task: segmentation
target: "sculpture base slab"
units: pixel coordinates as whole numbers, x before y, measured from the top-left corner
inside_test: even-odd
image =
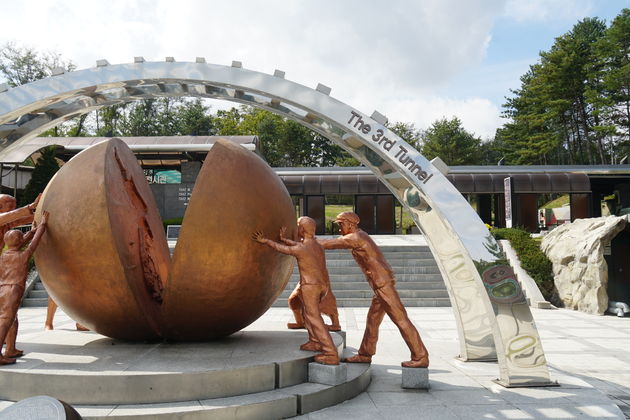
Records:
[[[409,389],[429,389],[429,368],[414,368],[402,367],[402,388]]]
[[[347,363],[341,363],[338,365],[327,365],[314,362],[310,362],[308,368],[308,376],[309,382],[330,385],[338,385],[345,382],[347,379],[348,374]]]
[[[148,418],[157,419],[188,418],[192,419],[219,418],[285,418],[304,414],[338,404],[363,392],[371,381],[370,365],[347,366],[347,380],[335,386],[308,382],[308,367],[316,353],[298,350],[300,345],[308,340],[306,331],[242,331],[216,341],[200,343],[168,343],[162,342],[126,343],[91,332],[57,329],[18,336],[18,346],[26,352],[15,364],[0,367],[0,419],[2,410],[32,395],[48,395],[72,405],[86,419],[125,419]],[[344,344],[341,335],[330,333],[337,348],[341,352]]]
[[[509,383],[499,378],[491,380],[493,382],[506,388],[516,388],[539,387],[556,387],[561,385],[557,381],[541,382],[536,382],[514,383]]]

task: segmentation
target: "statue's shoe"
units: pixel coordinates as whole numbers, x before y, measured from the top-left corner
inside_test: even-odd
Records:
[[[357,354],[348,358],[343,359],[344,362],[353,363],[371,363],[371,356]]]
[[[425,357],[418,360],[413,360],[402,362],[401,365],[402,367],[415,368],[427,368],[429,365],[429,361],[428,357]]]
[[[319,354],[314,357],[315,362],[322,364],[329,365],[339,365],[340,361],[339,357],[336,355]]]
[[[321,344],[318,343],[313,341],[308,341],[310,342],[305,343],[300,346],[300,350],[311,351],[321,351]]]

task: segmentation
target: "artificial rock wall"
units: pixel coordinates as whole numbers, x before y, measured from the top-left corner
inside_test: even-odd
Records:
[[[628,216],[608,216],[598,218],[578,219],[571,223],[564,224],[553,230],[543,238],[541,248],[553,264],[554,280],[559,296],[565,307],[592,314],[603,315],[608,308],[607,286],[608,282],[608,268],[604,256],[604,249],[619,232],[623,230],[628,222]]]

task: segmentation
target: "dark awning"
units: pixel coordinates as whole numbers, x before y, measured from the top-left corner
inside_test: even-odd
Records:
[[[504,179],[507,177],[512,177],[513,193],[587,193],[591,192],[590,180],[586,174],[580,173],[547,173],[527,174],[519,173],[517,174],[450,174],[446,176],[460,192],[465,194],[476,193],[486,193],[488,194],[504,192]]]

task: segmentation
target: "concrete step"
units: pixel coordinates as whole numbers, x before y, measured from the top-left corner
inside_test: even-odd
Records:
[[[446,290],[397,290],[401,299],[410,298],[448,298],[448,294]],[[337,301],[346,299],[359,298],[366,298],[371,299],[375,293],[371,290],[337,290],[335,294]]]
[[[27,299],[34,298],[48,298],[48,292],[44,289],[45,290],[39,289],[34,289],[29,292],[27,296]]]
[[[414,259],[418,258],[423,259],[432,259],[433,257],[432,253],[428,249],[425,251],[413,251],[409,252],[407,251],[385,252],[384,255],[391,265],[391,260],[398,259]],[[332,253],[332,252],[326,250],[326,256],[327,260],[331,260],[344,259],[352,258],[352,254],[349,250],[345,250]]]
[[[433,266],[403,266],[392,269],[396,275],[401,274],[440,274],[439,268],[435,265]],[[328,271],[330,278],[337,275],[350,274],[361,274],[362,272],[360,268],[355,264],[355,266],[337,267],[328,267]],[[296,267],[293,272],[293,275],[298,275],[299,271]]]
[[[400,298],[404,306],[409,307],[451,307],[450,299],[446,297],[442,298]],[[337,307],[369,307],[371,303],[371,298],[344,298],[342,299],[337,299]],[[275,307],[287,307],[287,298],[278,298],[272,306]]]
[[[390,266],[396,271],[397,267],[416,266],[437,266],[436,261],[432,258],[410,258],[408,259],[402,258],[388,260]],[[336,267],[358,267],[356,262],[352,257],[347,259],[327,259],[327,267],[329,270]]]
[[[33,289],[36,290],[46,290],[41,280],[38,280],[34,285]]]
[[[22,303],[22,307],[46,307],[48,303],[48,298],[32,298],[26,297]]]
[[[314,353],[299,351],[299,345],[307,340],[306,331],[242,331],[227,338],[203,343],[131,343],[110,339],[91,332],[55,330],[30,335],[22,340],[26,353],[19,363],[0,371],[0,406],[5,406],[33,395],[48,395],[73,405],[84,419],[248,419],[293,417],[337,404],[356,396],[366,389],[371,379],[370,365],[366,364],[347,365],[348,377],[343,383],[333,386],[308,382],[308,364],[313,361]],[[331,333],[339,352],[344,350],[344,334]]]
[[[348,377],[345,383],[333,386],[308,382],[280,389],[231,397],[170,403],[122,405],[115,406],[75,405],[74,407],[84,420],[105,420],[114,419],[121,420],[148,419],[163,420],[178,419],[195,420],[220,419],[243,420],[288,418],[306,414],[334,405],[355,397],[366,389],[370,382],[370,366],[366,364],[348,364]]]
[[[401,283],[408,282],[428,281],[432,282],[439,281],[443,281],[441,274],[406,274],[396,274],[397,285]],[[334,285],[341,282],[366,282],[365,277],[362,273],[357,273],[355,274],[339,274],[330,277],[331,284]],[[290,277],[289,282],[296,282],[300,279],[296,273]]]
[[[404,287],[396,287],[399,292],[406,290],[429,291],[437,290],[446,291],[446,288],[443,282],[432,282],[428,281],[426,282],[408,282],[404,283]],[[332,288],[335,295],[342,291],[372,291],[371,287],[369,286],[367,282],[342,282],[340,283],[333,283]],[[289,282],[280,296],[284,297],[288,297],[296,287],[297,282]]]

